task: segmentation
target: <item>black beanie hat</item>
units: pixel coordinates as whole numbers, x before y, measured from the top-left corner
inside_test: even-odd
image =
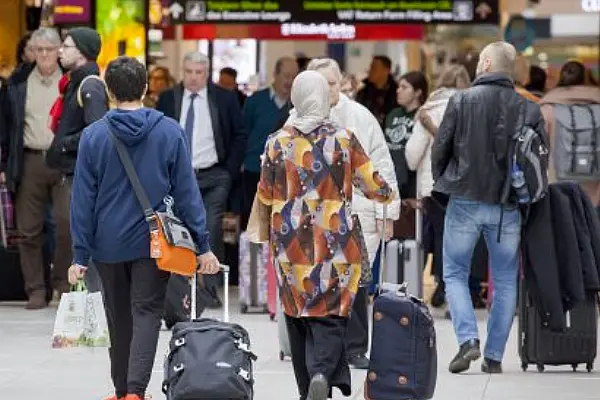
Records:
[[[72,39],[77,48],[88,60],[95,61],[100,53],[101,47],[101,39],[98,33],[93,29],[86,27],[79,27],[68,30],[68,34]]]

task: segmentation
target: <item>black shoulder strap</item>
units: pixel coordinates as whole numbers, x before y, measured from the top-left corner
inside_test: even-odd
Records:
[[[134,167],[130,156],[121,140],[117,138],[106,119],[102,119],[107,127],[111,138],[116,148],[118,155],[127,175],[138,200],[144,212],[147,221],[155,219],[155,213],[152,207],[145,191],[142,186],[137,173]]]

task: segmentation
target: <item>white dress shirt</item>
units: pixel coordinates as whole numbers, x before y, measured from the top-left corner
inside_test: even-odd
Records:
[[[280,97],[271,85],[270,90],[270,96],[271,100],[273,100],[278,108],[280,109],[286,105],[288,101],[287,100]]]
[[[192,149],[191,153],[192,165],[194,169],[203,169],[211,167],[218,163],[218,158],[209,107],[207,87],[205,87],[198,92],[194,104],[194,125],[192,139]],[[192,92],[184,88],[180,119],[180,125],[185,129],[187,116],[191,101]]]

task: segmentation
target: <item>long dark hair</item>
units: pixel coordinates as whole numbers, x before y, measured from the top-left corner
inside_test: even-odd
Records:
[[[399,81],[405,80],[412,86],[414,91],[421,90],[421,94],[419,97],[419,101],[421,105],[424,104],[428,97],[429,93],[429,87],[428,82],[426,76],[422,72],[418,71],[412,71],[405,74],[400,77]]]
[[[558,87],[562,87],[580,85],[586,85],[586,70],[585,66],[581,63],[577,61],[569,61],[563,65],[560,71],[559,81],[557,85]]]

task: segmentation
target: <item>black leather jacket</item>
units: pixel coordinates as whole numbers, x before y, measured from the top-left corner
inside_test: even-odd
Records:
[[[434,190],[451,196],[462,197],[490,204],[500,204],[508,173],[507,153],[512,135],[519,129],[518,121],[522,121],[547,138],[544,122],[539,106],[521,96],[515,91],[513,81],[505,74],[483,74],[474,81],[472,87],[456,94],[450,99],[432,149],[432,172],[435,184]],[[526,113],[524,120],[519,117],[522,112]]]
[[[79,106],[77,99],[77,92],[82,81],[89,75],[99,75],[100,71],[95,61],[89,63],[75,70],[70,73],[70,81],[64,95],[64,107],[55,137],[47,153],[46,162],[49,167],[60,171],[66,175],[72,175],[74,171],[81,134],[86,127],[104,116],[108,110],[108,99],[104,83],[97,79],[87,79],[81,91],[82,95],[83,107]]]

